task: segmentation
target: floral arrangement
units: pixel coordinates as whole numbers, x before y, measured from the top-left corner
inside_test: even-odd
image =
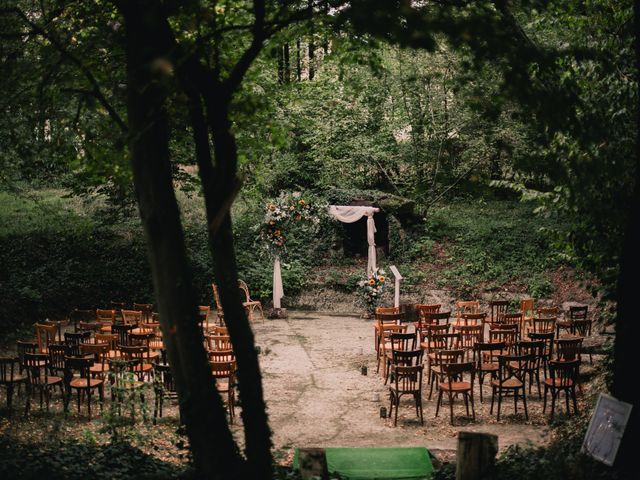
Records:
[[[266,242],[269,248],[278,252],[286,249],[288,224],[291,222],[305,221],[310,224],[316,226],[320,223],[320,215],[322,210],[322,206],[311,202],[303,197],[302,192],[283,192],[275,199],[267,203],[265,207],[265,215],[261,230],[261,236]]]
[[[368,314],[373,315],[378,304],[383,294],[386,280],[385,271],[381,269],[376,269],[371,276],[358,282],[358,286],[362,289],[360,299],[366,308]]]

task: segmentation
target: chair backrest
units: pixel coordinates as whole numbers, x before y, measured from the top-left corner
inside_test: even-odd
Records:
[[[534,332],[530,332],[528,335],[529,338],[534,341],[540,341],[544,342],[545,346],[545,352],[544,350],[545,358],[547,359],[551,358],[553,354],[553,350],[555,333],[553,331],[551,332],[540,333]]]
[[[150,351],[148,347],[143,346],[121,345],[120,350],[124,359],[128,361],[136,362],[140,363],[145,362],[149,363],[150,359]]]
[[[536,340],[522,340],[517,342],[516,347],[516,353],[519,355],[528,355],[532,356],[532,367],[537,368],[541,365],[542,361],[545,357],[546,345],[544,341]]]
[[[398,307],[376,307],[374,313],[377,314],[400,314],[400,308]]]
[[[590,333],[591,327],[591,320],[587,319],[577,319],[573,321],[572,327],[576,334],[583,337],[587,337]]]
[[[511,378],[516,378],[524,383],[526,373],[530,370],[530,366],[533,360],[533,355],[500,355],[498,359],[499,368],[498,373],[498,378],[501,383]]]
[[[227,378],[231,383],[235,376],[237,365],[236,361],[213,362],[209,361],[213,377],[217,379],[222,379]]]
[[[151,340],[155,337],[155,333],[152,331],[144,331],[146,332],[134,333],[129,333],[129,344],[133,346],[144,346],[148,347]]]
[[[80,349],[79,345],[82,343],[86,343],[90,336],[90,332],[86,331],[84,332],[65,332],[64,336],[65,340],[65,344],[70,348],[69,355],[72,356],[80,356]]]
[[[135,327],[134,325],[124,325],[114,324],[112,327],[112,333],[116,335],[117,339],[118,345],[129,345],[130,341],[129,337],[130,333]]]
[[[544,333],[555,332],[555,326],[557,321],[556,317],[537,317],[532,320],[532,332],[539,333]]]
[[[473,359],[479,369],[482,363],[492,363],[496,361],[497,357],[506,354],[506,343],[502,341],[497,342],[477,342],[473,348]]]
[[[52,325],[36,323],[35,326],[38,348],[39,352],[46,353],[49,343],[54,342],[58,329],[57,325]]]
[[[154,374],[154,381],[158,384],[160,384],[165,392],[174,393],[176,392],[176,388],[173,376],[169,365],[163,364],[153,364]]]
[[[96,343],[105,343],[109,345],[110,350],[115,350],[117,346],[118,335],[114,334],[108,334],[96,333],[95,338]]]
[[[380,312],[382,313],[375,313],[375,319],[378,325],[399,324],[405,319],[405,315],[400,313],[386,313]]]
[[[521,300],[520,305],[521,312],[523,319],[528,320],[534,318],[534,299],[530,298],[531,299],[525,299]]]
[[[461,363],[464,359],[464,349],[443,349],[435,352],[431,365],[434,366],[452,363]]]
[[[48,362],[49,358],[48,354],[36,353],[27,353],[25,356],[25,365],[27,373],[28,382],[32,385],[46,385],[49,374],[48,373]]]
[[[393,383],[395,391],[399,393],[408,392],[418,392],[422,390],[423,365],[416,365],[414,366],[397,366],[394,370],[394,383]]]
[[[471,301],[456,301],[456,311],[458,319],[462,317],[460,316],[465,313],[479,313],[479,301],[475,300]]]
[[[61,372],[65,371],[65,358],[71,355],[71,349],[68,345],[64,344],[50,344],[49,349],[49,366],[52,371]]]
[[[423,350],[419,349],[415,350],[395,350],[395,348],[392,352],[392,360],[394,365],[406,366],[410,366],[421,365],[423,356]]]
[[[142,313],[142,322],[147,322],[151,320],[151,318],[153,310],[153,304],[143,303],[134,303],[133,306],[133,310],[136,311],[141,311]]]
[[[463,313],[461,317],[461,323],[464,325],[484,325],[486,318],[486,313]]]
[[[523,315],[520,311],[516,313],[504,313],[498,321],[498,323],[509,325],[514,325],[519,328],[522,323]]]
[[[16,342],[17,348],[17,353],[19,365],[23,368],[25,364],[24,361],[24,357],[26,353],[36,353],[38,350],[38,344],[33,342],[18,341]]]
[[[517,329],[513,328],[492,328],[489,332],[489,342],[504,342],[507,347],[510,351],[515,344],[517,340],[518,336]]]
[[[95,315],[97,321],[104,325],[112,325],[115,323],[116,311],[112,309],[97,309]]]
[[[209,335],[206,337],[209,350],[234,350],[229,335]]]
[[[248,286],[244,280],[239,279],[238,282],[238,286],[242,291],[244,294],[245,298],[245,302],[249,302],[252,301],[250,295],[249,291]]]
[[[414,350],[416,346],[416,334],[414,333],[395,332],[388,335],[391,342],[392,350],[401,350],[403,351]]]
[[[432,345],[430,348],[431,351],[448,350],[454,349],[456,345],[458,345],[460,341],[460,333],[439,333],[431,336],[431,341]]]
[[[123,309],[121,312],[123,323],[125,325],[132,325],[137,326],[142,323],[143,317],[143,312],[140,310],[127,310]]]
[[[469,377],[470,388],[473,388],[475,373],[475,368],[473,362],[460,362],[458,363],[445,363],[441,365],[443,375],[445,378],[444,383],[448,384],[450,389],[454,382],[463,382],[466,373]]]
[[[569,316],[571,320],[583,320],[587,319],[588,306],[571,306],[569,309]]]
[[[420,343],[427,343],[429,348],[434,344],[432,339],[434,335],[441,334],[449,333],[451,326],[452,325],[447,323],[442,325],[436,324],[422,324],[420,328],[417,332],[420,338]]]
[[[80,343],[80,351],[83,356],[94,355],[94,362],[99,362],[103,360],[106,356],[109,350],[109,343]]]
[[[501,316],[506,313],[509,307],[510,302],[506,300],[493,300],[489,302],[490,310],[490,322],[495,323],[499,322]]]
[[[212,350],[208,352],[209,361],[218,362],[230,362],[235,360],[235,356],[233,350],[229,349],[227,350]]]
[[[102,324],[97,322],[87,322],[81,321],[77,323],[76,327],[76,331],[81,332],[97,332],[101,330]]]
[[[87,378],[87,386],[89,386],[91,378],[90,369],[94,362],[92,358],[74,357],[65,357],[65,374],[66,384],[70,381],[74,374],[74,372],[77,372],[81,378]]]
[[[581,351],[583,340],[583,338],[579,337],[575,338],[560,338],[555,340],[556,346],[556,360],[568,361],[576,359],[579,360],[581,359]]]
[[[12,381],[14,377],[15,366],[18,364],[18,358],[12,357],[0,356],[0,383],[8,383]]]
[[[448,324],[451,316],[451,311],[440,311],[436,312],[430,312],[425,314],[424,323],[429,324]]]
[[[483,340],[483,335],[484,325],[461,325],[454,328],[460,334],[457,345],[458,348],[469,349],[473,348],[474,344]]]
[[[439,313],[441,306],[441,304],[417,304],[415,307],[418,317],[418,321],[422,323],[426,322],[426,314],[433,313]]]
[[[212,330],[212,333],[215,335],[229,335],[228,332],[228,327],[226,326],[215,325]]]
[[[569,387],[575,384],[577,379],[578,370],[580,362],[578,360],[564,361],[557,361],[551,360],[548,365],[550,378],[552,379],[551,385],[558,387]]]
[[[560,310],[558,307],[552,306],[550,307],[538,307],[535,309],[536,313],[537,316],[542,317],[552,317],[557,318],[560,314]]]

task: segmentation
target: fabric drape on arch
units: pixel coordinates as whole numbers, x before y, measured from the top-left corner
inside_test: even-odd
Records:
[[[377,207],[363,206],[342,206],[330,205],[328,211],[329,214],[338,220],[344,223],[353,223],[359,220],[365,215],[367,218],[367,233],[368,251],[367,274],[369,277],[376,271],[376,260],[375,235],[376,229],[373,215],[379,211]],[[281,309],[281,300],[284,295],[281,273],[280,257],[276,256],[274,260],[273,281],[273,305],[274,309]]]

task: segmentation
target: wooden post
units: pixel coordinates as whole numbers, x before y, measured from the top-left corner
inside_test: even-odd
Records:
[[[329,477],[325,450],[322,448],[299,448],[298,458],[301,477],[302,479],[319,478],[322,480],[328,480]]]
[[[399,307],[400,303],[399,304],[400,294],[400,282],[403,278],[399,271],[398,270],[395,265],[390,266],[390,268],[394,276],[395,280],[394,304],[394,307]]]
[[[498,436],[490,434],[471,432],[463,432],[458,433],[457,461],[456,462],[456,480],[479,480],[483,478],[493,469],[498,448]]]

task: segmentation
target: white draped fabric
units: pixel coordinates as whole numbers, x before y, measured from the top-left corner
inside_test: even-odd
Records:
[[[379,212],[378,208],[367,206],[337,206],[333,205],[329,207],[329,214],[344,223],[354,223],[364,216],[367,216],[367,230],[368,252],[367,274],[372,275],[376,268],[375,232],[376,232],[375,222],[373,218],[374,213]]]
[[[367,215],[367,230],[368,252],[367,274],[371,276],[376,269],[375,233],[376,231],[375,222],[373,217],[374,213],[380,212],[378,208],[366,206],[337,206],[333,205],[329,207],[329,214],[344,223],[353,223]],[[284,295],[281,273],[280,257],[276,255],[274,260],[273,281],[273,309],[281,309],[281,300]]]
[[[273,281],[273,309],[281,309],[281,299],[284,295],[281,273],[281,269],[280,258],[276,255],[274,260]]]

